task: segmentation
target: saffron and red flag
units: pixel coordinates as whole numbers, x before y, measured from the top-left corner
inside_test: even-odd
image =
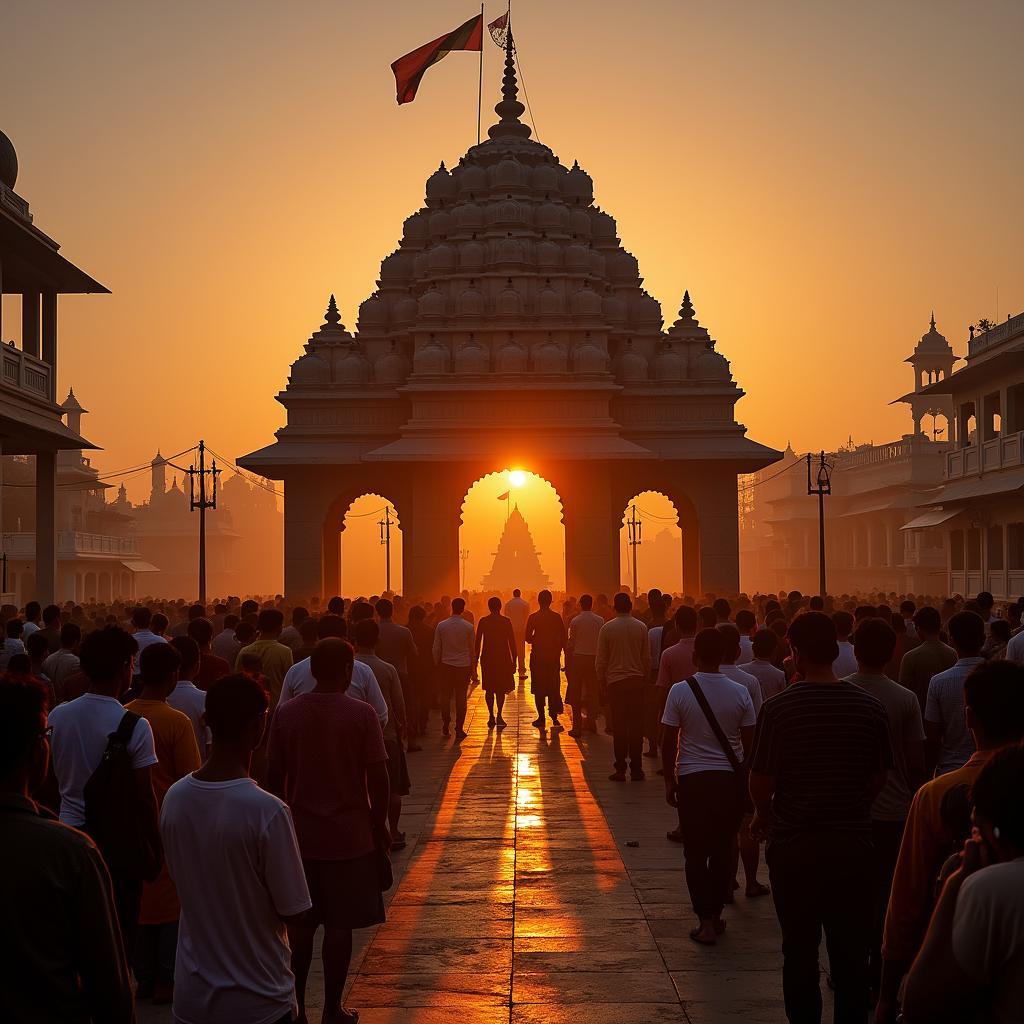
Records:
[[[505,49],[508,30],[509,14],[507,11],[506,13],[487,26],[492,39],[499,48]]]
[[[497,500],[502,501],[508,500],[510,497],[510,491],[507,491],[497,497]]]
[[[438,38],[397,59],[391,66],[396,78],[397,101],[400,105],[412,101],[415,97],[422,77],[427,69],[455,50],[476,51],[482,50],[483,15],[479,14],[470,19],[457,29]]]

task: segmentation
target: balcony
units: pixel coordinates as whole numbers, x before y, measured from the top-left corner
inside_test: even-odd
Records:
[[[954,480],[1009,468],[1016,468],[1024,465],[1024,431],[1000,436],[966,447],[948,451],[946,455],[946,480]]]
[[[1008,319],[1002,323],[991,328],[987,331],[977,333],[968,341],[968,360],[998,345],[1008,339],[1024,333],[1024,312]]]
[[[10,344],[2,346],[2,373],[0,373],[0,384],[7,389],[14,389],[26,397],[30,397],[50,404],[50,389],[51,367],[41,359]]]
[[[115,559],[128,558],[137,558],[139,554],[135,537],[122,537],[67,531],[60,531],[57,535],[57,559],[69,559],[78,557],[107,556]],[[35,533],[3,533],[3,549],[10,559],[31,560],[35,558]]]

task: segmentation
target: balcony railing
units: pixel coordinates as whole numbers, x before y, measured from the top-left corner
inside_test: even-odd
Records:
[[[18,390],[34,398],[46,401],[50,401],[50,386],[51,368],[48,363],[12,345],[2,345],[0,355],[2,359],[2,373],[0,373],[0,382],[5,387]]]
[[[946,457],[946,477],[951,480],[977,475],[1008,468],[1015,468],[1024,465],[1024,431],[994,438],[962,448],[948,451]]]
[[[1024,332],[1024,313],[1021,313],[986,331],[975,334],[968,342],[968,358],[973,357],[1001,343],[1006,340]]]
[[[57,535],[57,558],[70,558],[78,556],[99,555],[108,555],[118,557],[138,557],[137,543],[135,537],[122,537],[84,533],[73,531],[59,531]],[[3,533],[3,549],[10,559],[35,559],[35,533]]]

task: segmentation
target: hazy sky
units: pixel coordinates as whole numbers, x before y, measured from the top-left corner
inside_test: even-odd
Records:
[[[906,408],[887,404],[912,386],[906,358],[935,308],[940,328],[960,353],[971,321],[998,316],[1024,308],[1021,265],[1024,79],[1018,66],[1024,9],[1020,0],[779,0],[635,0],[631,3],[519,0],[512,15],[540,138],[570,164],[575,157],[594,176],[596,201],[617,218],[621,236],[671,323],[685,287],[746,391],[737,413],[756,439],[777,446],[830,447],[847,439],[888,441],[910,428]],[[473,15],[470,0],[403,0],[391,3],[162,0],[14,0],[5,4],[0,42],[0,123],[20,153],[18,192],[31,202],[37,225],[63,243],[63,252],[112,289],[113,295],[62,299],[61,391],[71,384],[89,409],[85,434],[106,449],[94,461],[107,470],[189,447],[201,433],[217,450],[237,456],[270,442],[284,411],[273,399],[334,290],[350,327],[407,215],[421,205],[425,177],[475,142],[477,55],[455,53],[427,73],[415,103],[398,108],[389,62]],[[485,40],[485,130],[498,88],[501,54]]]

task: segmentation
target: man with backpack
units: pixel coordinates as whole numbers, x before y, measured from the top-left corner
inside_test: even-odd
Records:
[[[81,644],[80,662],[91,688],[83,695],[54,709],[50,716],[53,769],[60,791],[60,820],[85,831],[96,841],[110,872],[115,902],[126,950],[133,951],[144,879],[157,876],[161,860],[156,805],[151,776],[152,767],[157,761],[152,730],[148,722],[123,708],[118,698],[130,686],[137,645],[132,635],[114,626],[92,632]]]

